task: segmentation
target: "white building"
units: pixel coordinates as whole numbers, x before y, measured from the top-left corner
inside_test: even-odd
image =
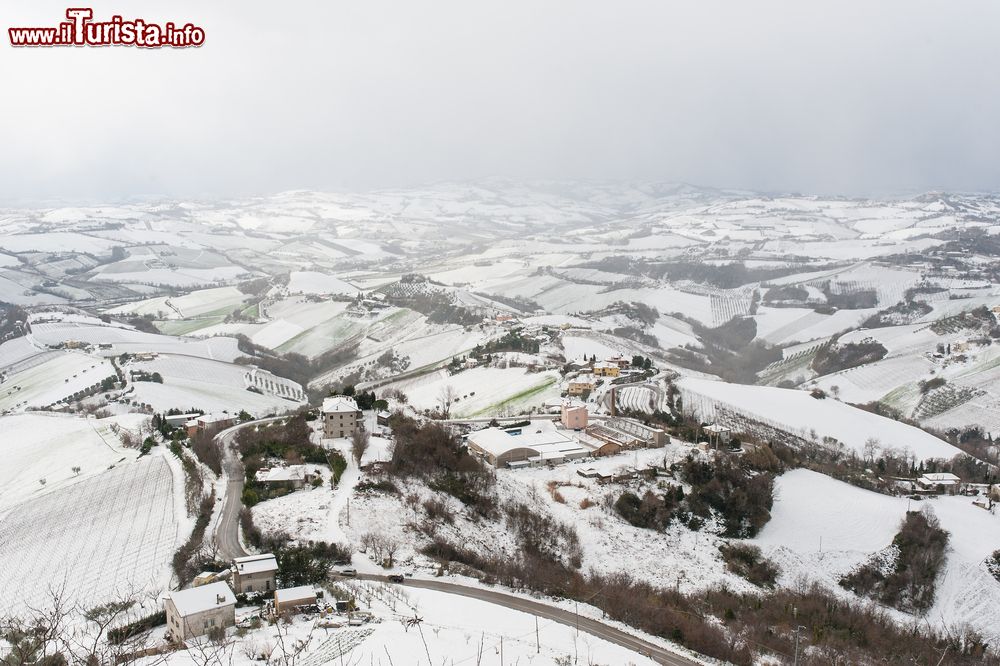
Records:
[[[925,489],[934,489],[941,487],[947,490],[956,489],[961,483],[961,479],[955,475],[950,473],[927,473],[917,479],[917,484]]]
[[[347,396],[333,396],[325,399],[322,406],[322,411],[324,438],[337,438],[350,437],[361,425],[362,413],[354,399]]]
[[[569,460],[583,458],[591,455],[591,450],[572,437],[555,429],[550,422],[533,423],[522,428],[503,430],[493,427],[473,432],[468,435],[467,440],[471,452],[483,458],[493,465],[499,467],[511,466],[517,467],[546,464],[557,464]]]
[[[168,630],[172,640],[183,641],[206,634],[216,629],[221,630],[235,625],[235,615],[236,599],[230,587],[224,581],[169,593],[164,602]]]

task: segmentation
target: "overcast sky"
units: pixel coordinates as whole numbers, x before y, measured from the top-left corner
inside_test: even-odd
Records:
[[[1000,190],[1000,3],[993,0],[764,0],[720,2],[701,0],[303,0],[284,2],[201,0],[122,0],[95,4],[95,14],[203,24],[208,40],[201,49],[148,51],[132,48],[11,49],[6,27],[57,24],[68,4],[49,0],[3,0],[0,64],[0,202],[50,198],[92,200],[151,195],[220,196],[269,193],[287,189],[368,189],[488,176],[652,180],[775,191],[868,194],[931,189]]]

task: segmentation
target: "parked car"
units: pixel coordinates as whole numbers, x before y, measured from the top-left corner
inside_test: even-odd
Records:
[[[338,574],[343,577],[354,577],[357,575],[357,571],[353,568],[344,568],[339,570]]]
[[[388,576],[388,580],[393,583],[399,584],[403,584],[405,580],[403,574],[391,574]]]

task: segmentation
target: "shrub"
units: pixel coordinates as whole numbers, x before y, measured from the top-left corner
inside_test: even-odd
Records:
[[[824,375],[855,367],[880,360],[886,356],[888,352],[884,346],[873,340],[867,339],[858,343],[838,344],[829,344],[818,349],[812,363],[812,368],[820,375]]]
[[[759,548],[753,545],[737,543],[722,543],[719,549],[728,570],[754,584],[762,587],[771,588],[775,586],[779,572],[777,566],[763,556]]]
[[[394,494],[399,494],[399,490],[393,482],[387,479],[383,479],[376,481],[366,480],[357,484],[355,490],[360,493],[364,492]]]
[[[107,633],[108,641],[113,644],[120,644],[125,642],[125,641],[153,628],[166,624],[166,610],[162,610],[127,624],[112,628]]]
[[[931,512],[909,511],[904,518],[889,550],[878,555],[842,578],[839,584],[857,594],[870,597],[882,603],[907,612],[925,613],[933,604],[938,573],[944,562],[948,536]]]
[[[444,502],[436,498],[434,499],[429,499],[423,502],[423,507],[429,519],[433,521],[439,520],[450,525],[454,523],[454,514],[448,505]]]

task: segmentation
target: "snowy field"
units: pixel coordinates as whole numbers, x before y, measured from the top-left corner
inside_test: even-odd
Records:
[[[161,374],[164,383],[144,381],[132,382],[124,397],[131,402],[150,405],[156,410],[199,408],[208,412],[225,411],[237,414],[242,408],[253,414],[264,414],[295,409],[304,401],[305,395],[299,384],[253,367],[178,355],[161,354],[151,361],[131,362],[124,368],[126,372],[134,370]]]
[[[155,594],[166,589],[171,578],[170,559],[183,536],[178,517],[174,492],[175,480],[168,464],[160,454],[130,462],[122,463],[100,475],[77,482],[20,506],[0,521],[0,583],[6,591],[0,602],[0,614],[21,611],[28,607],[45,608],[51,601],[51,591],[60,591],[68,605],[86,608],[136,593],[151,607]]]
[[[187,288],[237,280],[248,276],[245,269],[239,266],[228,266],[209,268],[171,268],[148,266],[144,271],[140,265],[133,270],[121,270],[121,266],[111,264],[100,269],[91,279],[96,282],[135,283],[177,288]],[[156,257],[148,257],[149,265],[154,261]]]
[[[110,362],[106,359],[81,352],[68,351],[46,358],[38,365],[24,364],[30,366],[8,376],[0,384],[0,413],[20,411],[33,407],[48,407],[71,399],[77,392],[90,390],[99,386],[105,378],[115,378],[116,374]]]
[[[455,418],[496,415],[504,411],[516,414],[534,407],[539,407],[547,400],[558,396],[558,373],[551,371],[533,373],[521,368],[494,368],[478,367],[451,375],[444,369],[421,377],[399,381],[390,385],[407,395],[410,405],[419,410],[440,408],[440,396],[450,386],[458,399],[451,405],[451,416]]]
[[[345,311],[349,303],[337,301],[312,302],[299,296],[261,304],[261,316],[267,320],[263,323],[220,323],[193,331],[189,335],[200,337],[243,334],[251,338],[253,343],[272,349],[276,349],[313,328],[333,319]]]
[[[32,344],[29,338],[22,336],[5,342],[0,345],[0,372],[6,371],[9,367],[20,363],[38,354],[42,353],[42,350]]]
[[[219,337],[204,339],[194,339],[149,333],[114,326],[92,325],[67,322],[49,323],[32,325],[32,339],[39,344],[55,345],[69,341],[78,341],[94,345],[103,344],[112,344],[112,349],[108,351],[101,350],[101,355],[116,356],[126,352],[132,354],[146,352],[173,353],[231,362],[243,354],[239,351],[236,338]]]
[[[793,586],[800,575],[817,581],[842,595],[850,594],[837,586],[837,580],[870,555],[890,544],[908,507],[917,510],[927,507],[941,520],[941,525],[950,535],[946,566],[939,577],[935,604],[926,616],[927,621],[939,628],[954,628],[967,624],[983,634],[991,644],[1000,639],[1000,583],[988,573],[983,562],[1000,544],[1000,518],[972,504],[969,497],[949,496],[917,503],[860,489],[808,470],[793,470],[777,478],[774,507],[771,519],[755,540],[781,568],[781,584]]]
[[[0,468],[0,515],[14,504],[34,499],[104,472],[108,466],[126,458],[135,458],[135,450],[124,449],[116,431],[120,428],[137,436],[150,419],[145,415],[131,414],[103,419],[91,419],[59,414],[32,413],[0,417],[0,451],[5,462]],[[74,466],[81,468],[79,473],[73,471]],[[46,479],[44,486],[39,480]]]
[[[881,399],[889,393],[902,386],[915,383],[922,379],[930,379],[932,370],[936,369],[936,365],[920,354],[887,358],[879,361],[825,376],[815,381],[815,385],[829,392],[836,386],[841,400],[854,403],[865,403]]]
[[[685,408],[694,412],[703,420],[712,421],[722,414],[722,410],[738,413],[776,426],[809,439],[814,430],[820,440],[824,437],[833,437],[860,455],[867,439],[873,437],[879,440],[881,447],[912,451],[920,459],[937,458],[950,459],[961,452],[955,447],[917,428],[852,407],[831,398],[820,400],[813,398],[805,391],[768,387],[741,385],[687,377],[678,382]]]
[[[107,311],[110,314],[151,315],[158,319],[182,319],[217,314],[228,314],[239,306],[247,299],[247,295],[235,287],[222,287],[213,289],[197,290],[182,296],[153,298],[117,307]]]
[[[569,361],[578,361],[596,355],[598,362],[615,355],[626,354],[631,358],[630,350],[635,346],[630,341],[617,339],[611,336],[592,333],[590,334],[564,334],[561,339],[565,358]]]
[[[355,295],[359,292],[358,288],[332,275],[319,272],[307,271],[295,271],[290,274],[289,283],[287,289],[289,294],[318,294],[322,295],[339,294]]]

